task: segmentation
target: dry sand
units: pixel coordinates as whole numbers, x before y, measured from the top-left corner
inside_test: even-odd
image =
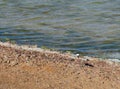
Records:
[[[69,54],[62,54],[58,52],[54,52],[46,51],[40,49],[32,50],[31,48],[18,46],[16,45],[12,45],[5,43],[1,43],[0,41],[0,89],[120,89],[120,64],[118,63],[102,61],[96,58],[90,58],[93,60],[86,59],[81,57],[79,58],[70,56]]]

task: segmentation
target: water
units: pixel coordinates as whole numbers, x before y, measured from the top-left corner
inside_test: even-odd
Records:
[[[0,0],[0,38],[3,42],[6,39],[14,40],[19,44],[36,44],[40,47],[45,46],[49,48],[53,48],[57,50],[64,51],[71,51],[75,53],[79,53],[82,55],[87,55],[100,57],[111,58],[116,58],[120,59],[120,0]]]

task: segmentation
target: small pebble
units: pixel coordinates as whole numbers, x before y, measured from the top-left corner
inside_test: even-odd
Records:
[[[15,61],[11,61],[13,62],[10,62],[10,66],[14,66],[18,64],[19,63]]]
[[[77,56],[79,59],[80,55],[81,54],[76,54],[76,58]]]

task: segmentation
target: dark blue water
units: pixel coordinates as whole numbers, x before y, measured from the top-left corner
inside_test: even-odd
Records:
[[[101,57],[114,58],[119,58],[120,60],[120,0],[0,0],[0,39],[3,41],[7,39],[14,40],[19,44],[36,44],[40,47],[45,46],[49,48],[51,48],[62,51],[71,51],[75,53],[79,53],[82,55],[88,55]]]

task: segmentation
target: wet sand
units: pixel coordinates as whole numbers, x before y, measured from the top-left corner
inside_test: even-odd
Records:
[[[109,61],[100,60],[96,58],[92,58],[76,57],[71,56],[71,54],[63,54],[59,52],[43,50],[39,48],[18,46],[16,45],[12,45],[8,43],[4,43],[0,42],[0,89],[120,89],[120,63],[116,63]]]

